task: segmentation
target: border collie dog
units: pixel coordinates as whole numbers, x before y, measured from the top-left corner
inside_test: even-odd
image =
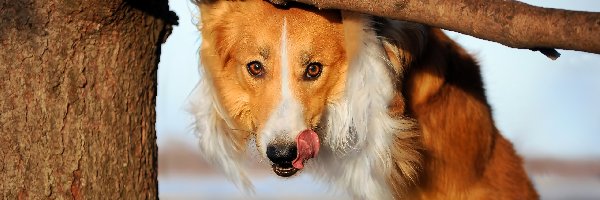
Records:
[[[292,3],[286,6],[276,6],[263,0],[195,0],[200,12],[201,48],[201,70],[203,77],[191,97],[191,112],[195,119],[194,129],[199,138],[200,151],[207,160],[223,171],[233,183],[246,190],[253,190],[242,163],[247,159],[246,152],[253,151],[270,164],[274,173],[283,177],[293,177],[298,171],[306,171],[335,188],[343,189],[355,199],[538,199],[537,194],[510,142],[501,136],[494,124],[489,106],[486,99],[479,67],[475,60],[439,29],[408,22],[391,20],[348,11],[332,10],[320,10],[310,6]]]

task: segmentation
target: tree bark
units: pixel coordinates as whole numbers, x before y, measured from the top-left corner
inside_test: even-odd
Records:
[[[3,199],[157,199],[157,153],[155,126],[156,71],[160,53],[160,45],[170,33],[171,25],[177,22],[176,16],[168,10],[167,0],[155,0],[142,2],[127,0],[88,0],[84,1],[62,0],[37,1],[33,0],[0,0],[0,191]]]
[[[311,4],[323,9],[331,8],[349,10],[400,20],[410,21],[429,25],[455,31],[483,39],[500,43],[510,47],[537,50],[544,50],[556,48],[582,51],[600,54],[600,13],[573,11],[538,7],[512,0],[427,0],[376,0],[372,1],[364,0],[294,0],[303,3]],[[287,0],[270,0],[275,3],[280,4],[287,2]]]

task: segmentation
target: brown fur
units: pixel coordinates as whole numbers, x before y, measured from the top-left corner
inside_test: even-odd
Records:
[[[422,171],[415,188],[409,189],[410,195],[408,199],[539,199],[538,195],[529,180],[522,165],[522,161],[508,141],[500,135],[493,122],[490,107],[486,101],[479,67],[471,56],[450,39],[439,29],[431,28],[428,34],[427,43],[420,56],[410,44],[398,44],[400,51],[405,55],[395,56],[397,60],[414,60],[404,74],[404,78],[400,80],[403,84],[403,93],[406,99],[406,115],[416,118],[420,126],[423,155]]]

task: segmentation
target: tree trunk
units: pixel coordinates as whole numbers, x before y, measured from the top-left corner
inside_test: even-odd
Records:
[[[160,46],[170,32],[171,24],[175,24],[177,20],[173,13],[168,11],[167,0],[156,0],[141,2],[122,0],[50,0],[46,1],[26,0],[0,0],[0,190],[3,199],[157,199],[157,149],[154,125],[155,121],[156,71],[159,58]]]

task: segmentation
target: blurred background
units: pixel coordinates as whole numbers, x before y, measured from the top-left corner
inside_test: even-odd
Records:
[[[525,158],[526,167],[543,199],[600,199],[600,105],[600,55],[572,51],[558,50],[563,55],[555,62],[537,52],[516,49],[453,32],[447,33],[461,44],[480,61],[489,101],[498,127],[506,138],[510,139],[519,153]],[[257,192],[252,196],[246,196],[225,178],[218,170],[206,164],[198,153],[195,135],[190,131],[191,117],[185,112],[186,98],[199,80],[198,65],[198,48],[201,42],[200,34],[195,26],[198,12],[188,0],[170,0],[170,7],[180,18],[180,25],[176,27],[163,48],[158,73],[157,120],[156,124],[159,152],[159,194],[161,199],[283,199],[338,199],[346,194],[330,190],[325,184],[315,181],[307,173],[292,179],[277,178],[269,169],[255,167],[250,173]],[[536,6],[600,12],[600,0],[571,0],[553,1],[527,0],[523,1]]]

